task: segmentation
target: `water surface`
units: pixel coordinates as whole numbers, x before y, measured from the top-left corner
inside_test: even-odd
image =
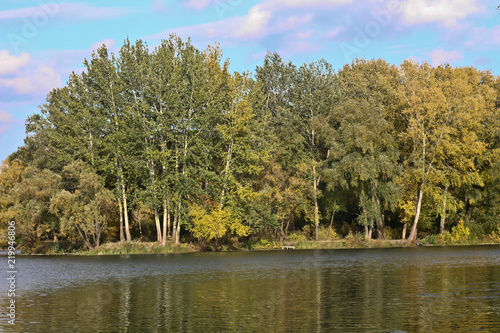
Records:
[[[7,323],[5,300],[0,313],[0,331],[5,332],[230,332],[466,332],[471,331],[500,332],[500,246],[475,246],[389,249],[311,250],[118,256],[78,257],[62,256],[18,257],[16,263],[18,267],[16,301],[17,318],[15,327]],[[8,289],[6,279],[1,279],[0,285],[3,299]]]

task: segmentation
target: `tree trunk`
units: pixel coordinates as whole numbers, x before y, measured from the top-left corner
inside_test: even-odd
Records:
[[[446,216],[446,211],[447,197],[448,189],[449,185],[446,185],[443,196],[443,201],[441,217],[440,224],[440,233],[441,235],[444,231],[445,222]]]
[[[285,242],[288,236],[288,231],[290,223],[293,218],[293,214],[289,214],[291,215],[289,216],[285,230]]]
[[[176,234],[176,227],[177,223],[178,215],[175,208],[174,209],[174,216],[172,226],[172,240],[175,244]]]
[[[416,212],[410,235],[409,236],[407,242],[411,243],[416,241],[417,235],[417,225],[419,220],[419,216],[421,211],[421,207],[423,196],[423,183],[422,185],[418,195],[418,199],[417,203]]]
[[[179,219],[177,223],[176,230],[175,244],[179,244],[180,238],[180,231],[181,221],[179,216]]]
[[[95,221],[95,228],[96,230],[94,239],[94,243],[96,247],[99,247],[100,243],[100,238],[102,230],[102,226],[98,220],[97,218]]]
[[[143,240],[142,227],[141,216],[140,211],[140,207],[138,207],[137,212],[137,219],[139,227],[140,234],[140,238],[141,242]]]
[[[372,236],[372,232],[373,228],[371,226],[365,225],[365,238],[366,240],[370,240]]]
[[[281,218],[280,235],[280,243],[282,243],[284,239],[284,214],[283,212]],[[278,209],[278,213],[279,211],[281,207],[279,207]]]
[[[163,215],[163,228],[162,243],[161,241],[162,246],[165,246],[166,242],[167,234],[167,230],[169,229],[170,225],[170,217],[168,205],[168,201],[165,197],[163,204],[164,208]]]
[[[333,205],[332,215],[331,217],[330,228],[334,227],[333,226],[334,220],[334,215],[337,209],[336,208],[337,204],[336,203],[336,198]]]
[[[122,200],[120,199],[118,199],[119,207],[119,211],[120,219],[119,217],[120,229],[120,242],[122,242],[125,240],[123,222],[123,211]]]
[[[182,209],[181,203],[181,199],[180,194],[178,199],[179,199],[176,216],[174,222],[172,234],[172,237],[175,245],[179,243],[180,235],[181,214],[181,207]]]
[[[227,180],[231,161],[232,157],[233,144],[234,142],[232,138],[228,149],[226,164],[224,172],[224,179],[222,189],[220,204],[220,209],[222,210],[223,208],[227,183]]]
[[[365,239],[367,240],[371,239],[372,233],[372,227],[369,223],[367,214],[366,209],[363,204],[362,210],[364,219],[365,231]]]
[[[313,188],[314,205],[315,205],[314,209],[314,213],[315,233],[315,240],[319,240],[319,213],[317,189],[317,181],[316,168],[313,161]]]
[[[402,236],[402,240],[406,240],[407,226],[409,225],[406,223],[404,223],[403,227]]]
[[[154,203],[153,201],[155,223],[157,236],[157,242],[162,243],[162,234],[161,230],[160,219],[157,204],[156,182],[156,178],[155,174],[154,165],[152,161],[148,161],[149,167],[150,179],[153,192],[153,197]]]
[[[130,236],[130,225],[128,219],[127,197],[127,193],[125,187],[125,182],[123,181],[123,177],[121,177],[122,189],[123,209],[123,219],[125,223],[125,235],[127,238],[127,242],[131,242],[133,240]]]
[[[422,162],[423,160],[422,169],[422,177],[423,177],[420,190],[419,191],[417,202],[416,213],[414,218],[414,222],[409,236],[407,242],[410,243],[415,242],[417,238],[417,226],[419,219],[423,197],[424,187],[426,179],[427,174],[426,173],[426,140],[424,135],[422,142]]]
[[[86,233],[84,234],[78,226],[79,225],[75,225],[76,228],[79,234],[84,242],[90,251],[91,250],[94,248],[91,244],[87,237]]]
[[[374,195],[372,195],[372,201],[374,202],[375,206],[377,209],[376,226],[377,230],[377,239],[383,239],[385,238],[384,231],[384,222],[383,217],[380,206],[380,202],[379,198]]]
[[[128,214],[127,199],[126,189],[123,177],[123,173],[121,167],[120,168],[120,177],[122,193],[123,206],[124,214],[125,231],[126,237],[127,242],[131,242],[131,238],[130,231]]]

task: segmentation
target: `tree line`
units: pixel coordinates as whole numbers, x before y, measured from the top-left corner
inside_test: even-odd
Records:
[[[285,241],[292,230],[302,230],[317,240],[323,227],[340,233],[363,232],[365,238],[399,237],[414,243],[418,231],[424,234],[443,233],[459,223],[478,236],[495,233],[500,226],[500,79],[489,72],[470,67],[433,66],[408,60],[397,66],[380,59],[358,59],[336,71],[325,59],[297,66],[271,51],[254,72],[231,72],[218,44],[201,50],[173,35],[152,50],[141,39],[133,43],[127,39],[116,56],[103,45],[84,62],[85,72],[71,74],[65,87],[51,90],[38,112],[27,119],[25,144],[2,163],[0,175],[0,224],[16,221],[18,239],[27,249],[44,240],[68,239],[91,249],[106,241],[150,240],[162,243],[195,240],[218,243],[270,237]]]

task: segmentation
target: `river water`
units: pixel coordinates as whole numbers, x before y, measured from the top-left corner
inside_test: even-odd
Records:
[[[470,332],[500,332],[500,246],[470,246],[466,247],[444,247],[332,250],[299,250],[279,251],[82,257],[78,256],[63,256],[17,257],[16,296],[16,325],[8,324],[7,309],[8,283],[4,277],[0,283],[2,301],[0,331],[5,332]]]

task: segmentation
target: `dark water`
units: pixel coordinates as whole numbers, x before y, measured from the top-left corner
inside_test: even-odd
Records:
[[[467,332],[500,332],[500,246],[348,250],[331,250],[213,253],[138,256],[90,257],[17,257],[18,269],[16,288],[16,326],[8,325],[6,316],[7,285],[4,277],[0,283],[2,301],[0,331],[7,332]]]

